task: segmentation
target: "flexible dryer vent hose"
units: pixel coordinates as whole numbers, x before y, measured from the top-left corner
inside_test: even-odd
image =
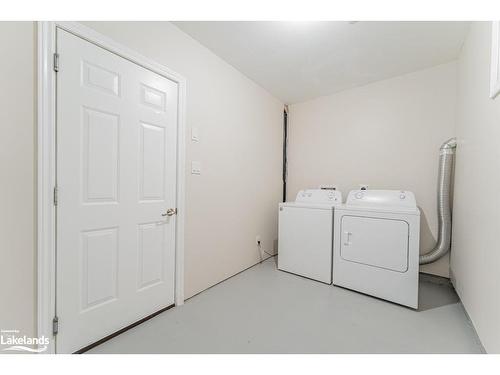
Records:
[[[451,138],[441,145],[440,152],[439,165],[438,188],[438,240],[435,248],[427,253],[420,256],[420,264],[426,264],[434,262],[440,258],[448,252],[450,248],[451,242],[452,216],[450,204],[450,197],[452,170],[456,145],[456,138]]]

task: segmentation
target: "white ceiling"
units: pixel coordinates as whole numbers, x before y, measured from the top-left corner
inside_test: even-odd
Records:
[[[459,53],[468,29],[468,22],[323,22],[256,22],[174,22],[174,24],[240,71],[286,103],[295,103],[436,65],[456,59]]]

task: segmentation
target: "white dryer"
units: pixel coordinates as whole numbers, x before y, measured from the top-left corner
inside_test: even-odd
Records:
[[[335,210],[334,228],[336,235],[334,239],[333,284],[371,295],[409,307],[418,308],[419,248],[420,213],[413,193],[408,191],[384,190],[356,190],[349,193],[346,203]]]
[[[279,208],[278,265],[278,269],[289,272],[328,284],[332,283],[333,222],[334,208],[342,203],[342,195],[339,191],[322,189],[301,190],[297,195],[295,202],[280,203]]]

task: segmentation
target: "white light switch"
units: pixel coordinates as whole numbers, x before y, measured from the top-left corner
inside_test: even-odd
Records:
[[[191,168],[191,173],[194,174],[200,175],[201,173],[201,162],[197,161],[192,161]]]
[[[199,132],[197,127],[192,127],[191,130],[191,140],[194,142],[199,142]]]

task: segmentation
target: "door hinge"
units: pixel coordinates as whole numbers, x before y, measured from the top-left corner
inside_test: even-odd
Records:
[[[58,204],[58,190],[57,186],[55,186],[53,192],[53,198],[54,206],[57,206]]]
[[[53,335],[57,335],[58,334],[59,326],[59,321],[57,316],[54,316],[52,323],[52,331]]]
[[[56,72],[60,71],[59,70],[59,55],[58,53],[54,53],[53,56],[53,70]]]

